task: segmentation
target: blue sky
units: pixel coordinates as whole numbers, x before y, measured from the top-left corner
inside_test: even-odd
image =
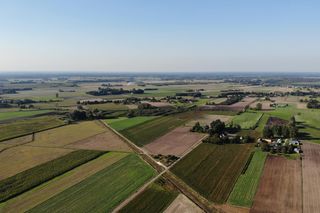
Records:
[[[320,71],[320,1],[296,0],[164,0],[157,1],[137,0],[27,0],[0,0],[0,71],[214,71],[218,72],[225,71]]]

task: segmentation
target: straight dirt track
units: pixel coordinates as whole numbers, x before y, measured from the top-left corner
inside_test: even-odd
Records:
[[[303,146],[304,154],[304,158],[302,162],[303,180],[303,212],[307,213],[320,212],[320,166],[319,168],[320,162],[320,145],[316,144],[309,143],[305,142]]]
[[[253,213],[276,213],[283,212],[298,213],[302,212],[302,187],[301,160],[289,160],[283,157],[273,156],[268,156],[266,161],[264,170],[256,196],[255,195],[253,206],[250,212]]]

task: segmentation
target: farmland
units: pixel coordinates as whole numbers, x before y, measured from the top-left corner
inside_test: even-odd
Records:
[[[182,125],[187,122],[190,118],[191,114],[189,113],[179,113],[181,114],[166,116],[162,117],[148,121],[143,123],[121,131],[121,135],[122,134],[129,139],[135,143],[136,145],[141,146],[145,145],[151,142],[157,138],[163,135],[177,127]]]
[[[46,211],[53,212],[69,211],[78,212],[88,212],[86,211],[103,212],[110,211],[124,199],[142,185],[143,183],[154,175],[153,169],[142,162],[140,158],[132,154],[131,154],[117,162],[73,186],[58,194],[30,210],[30,212],[42,212]]]
[[[106,168],[114,163],[127,156],[127,153],[113,152],[109,152],[105,154],[74,169],[37,187],[3,203],[3,205],[0,205],[0,211],[2,210],[5,212],[24,212],[30,209],[52,197],[60,193],[66,189],[88,178],[103,169]]]
[[[106,131],[105,127],[97,121],[86,121],[81,123],[73,124],[53,129],[37,133],[34,141],[29,144],[35,146],[52,147],[62,147],[66,145],[70,144],[76,141],[84,139]]]
[[[83,139],[72,143],[64,147],[66,148],[81,149],[91,150],[112,151],[119,151],[130,152],[131,150],[127,144],[117,135],[109,129],[106,129],[106,131],[88,138]]]
[[[0,189],[1,193],[0,198],[0,202],[4,201],[21,193],[26,191],[59,175],[99,156],[103,154],[103,152],[81,150],[79,151],[72,152],[64,156],[34,167],[28,170],[21,172],[16,175],[0,181]]]
[[[106,122],[107,123],[114,129],[118,131],[120,131],[134,126],[145,122],[153,119],[157,117],[155,116],[140,116],[136,117],[130,118],[125,118],[121,117],[116,119],[107,119]]]
[[[157,212],[161,212],[165,210],[176,197],[177,197],[178,193],[174,188],[173,186],[168,183],[165,179],[160,178],[146,189],[133,200],[123,208],[119,212],[126,213],[140,213]]]
[[[33,116],[47,113],[52,111],[46,110],[24,110],[22,111],[3,112],[0,112],[0,121],[5,120],[18,118],[25,117]]]
[[[21,120],[9,123],[4,124],[0,124],[0,141],[27,134],[30,134],[34,132],[43,130],[63,125],[64,123],[63,121],[54,116],[41,116],[43,117],[39,117],[26,120]]]
[[[184,153],[191,147],[198,142],[199,142],[200,139],[204,137],[204,134],[202,134],[191,132],[189,127],[179,127],[162,136],[150,143],[144,146],[144,148],[153,154],[171,155],[180,156]]]
[[[320,196],[320,171],[319,167],[320,157],[320,145],[311,143],[305,142],[303,146],[304,154],[304,158],[302,162],[303,185],[303,212],[308,213],[316,212],[319,210],[320,206],[319,198]]]
[[[183,194],[179,194],[178,196],[170,205],[164,212],[165,213],[203,213],[203,211],[196,205],[185,196]]]
[[[302,212],[302,195],[301,191],[302,187],[301,172],[301,160],[289,160],[283,157],[273,156],[268,156],[265,165],[261,180],[260,181],[259,187],[255,196],[251,212],[262,212],[267,209],[270,212],[278,213],[276,212]]]
[[[38,165],[62,156],[67,154],[74,150],[67,149],[57,148],[35,147],[23,145],[15,147],[5,150],[0,153],[0,171],[2,171],[0,174],[0,180],[2,180],[9,177]]]
[[[228,203],[239,206],[244,206],[251,207],[255,193],[257,189],[261,175],[263,170],[264,164],[267,154],[263,152],[260,150],[256,150],[252,158],[248,167],[243,174],[241,174],[236,183],[231,194],[230,195],[228,201]]]
[[[242,129],[247,129],[254,128],[261,117],[262,115],[261,113],[251,112],[246,112],[236,116],[235,116],[233,120],[232,119],[233,124],[236,124],[240,125]]]
[[[252,145],[237,145],[233,144],[229,145],[221,145],[205,144],[206,143],[200,145],[175,165],[172,169],[173,172],[193,188],[205,197],[214,202],[221,203],[225,203],[232,189],[247,161],[252,149]]]

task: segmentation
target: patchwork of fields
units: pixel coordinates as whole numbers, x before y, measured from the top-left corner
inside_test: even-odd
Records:
[[[224,145],[201,144],[184,158],[175,165],[172,169],[173,173],[174,173],[202,195],[213,202],[222,203],[226,202],[230,193],[240,174],[246,164],[252,150],[252,145],[234,145],[236,144]]]
[[[157,138],[165,134],[171,130],[186,123],[186,122],[192,118],[192,114],[190,113],[182,113],[174,115],[166,116],[151,120],[124,130],[119,132],[123,135],[136,144],[136,145],[141,146],[145,145],[151,142]]]
[[[0,124],[0,141],[7,140],[11,138],[20,136],[47,129],[59,126],[64,125],[63,121],[54,116],[41,116],[43,117],[39,117],[25,120],[21,120],[13,122],[12,123]]]
[[[157,116],[140,116],[131,118],[122,117],[114,119],[107,119],[106,122],[108,124],[114,129],[117,131],[120,131],[134,126],[145,122],[151,120],[155,118],[157,118]]]
[[[126,213],[124,212],[131,213],[142,213],[157,212],[161,212],[165,210],[176,197],[177,197],[178,193],[175,188],[164,179],[160,178],[161,179],[158,179],[128,204],[123,208],[119,212]]]
[[[228,202],[229,203],[233,205],[251,207],[253,202],[253,199],[255,195],[260,179],[263,169],[266,157],[267,157],[267,153],[265,153],[260,150],[256,150],[253,156],[247,169],[241,174],[236,183],[229,197]]]
[[[124,199],[154,175],[153,169],[142,162],[140,158],[134,155],[129,155],[108,167],[100,171],[81,182],[80,182],[58,194],[30,210],[29,212],[46,212],[44,211],[55,212],[69,211],[76,212],[85,212],[89,211],[100,212],[109,212]]]

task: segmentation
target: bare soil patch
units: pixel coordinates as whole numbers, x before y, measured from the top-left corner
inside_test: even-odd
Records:
[[[271,213],[288,212],[293,213],[297,212],[298,213],[302,212],[302,189],[301,160],[290,160],[283,157],[273,156],[268,156],[266,161],[264,170],[259,186],[258,190],[255,196],[253,206],[250,212],[253,213],[257,213],[266,212]]]
[[[178,196],[170,205],[164,212],[165,213],[201,213],[205,212],[201,209],[183,194],[179,194]]]
[[[132,151],[126,143],[110,130],[107,130],[106,132],[93,136],[89,138],[78,141],[67,146],[65,146],[69,148],[82,149],[94,150],[111,151],[121,151],[130,152]]]
[[[157,139],[151,143],[150,143],[143,147],[152,154],[172,155],[179,156],[180,156],[185,152],[192,146],[197,143],[200,139],[204,137],[204,134],[190,132],[190,127],[179,127]]]
[[[308,213],[318,212],[320,209],[320,166],[319,168],[320,162],[320,145],[305,142],[303,146],[304,154],[304,158],[302,162],[303,182],[303,212]]]

